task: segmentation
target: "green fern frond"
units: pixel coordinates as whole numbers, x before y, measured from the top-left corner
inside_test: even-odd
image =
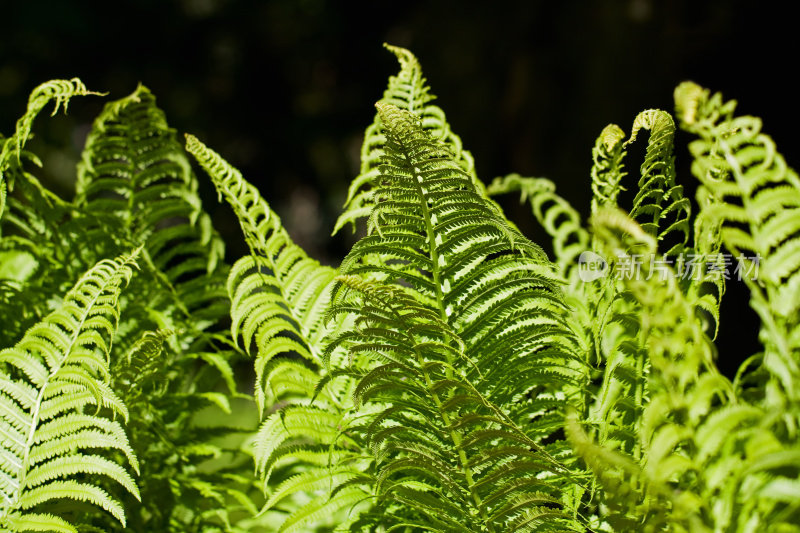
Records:
[[[469,175],[476,186],[483,190],[483,185],[475,175],[473,158],[469,152],[463,149],[461,139],[452,132],[442,109],[428,102],[436,98],[431,94],[417,59],[411,52],[403,48],[384,44],[385,47],[397,57],[401,68],[398,74],[389,78],[388,87],[379,103],[392,105],[416,114],[420,119],[422,128],[432,136],[447,145],[461,169]],[[375,195],[382,159],[384,155],[386,138],[380,114],[376,113],[375,120],[366,130],[361,153],[361,167],[359,175],[352,181],[343,212],[337,220],[333,233],[337,233],[340,229],[349,223],[355,225],[356,221],[369,215],[376,200]]]
[[[587,420],[596,425],[598,442],[638,457],[641,445],[636,437],[640,429],[636,427],[647,397],[649,387],[646,376],[648,370],[647,351],[636,316],[640,313],[640,303],[631,297],[623,283],[614,279],[610,271],[618,265],[633,264],[641,260],[650,264],[657,251],[638,245],[636,240],[623,242],[617,248],[603,244],[594,238],[591,251],[607,260],[607,271],[600,281],[578,284],[570,299],[577,312],[573,322],[584,324],[584,329],[592,333],[583,343],[591,347],[602,375],[588,405]],[[631,137],[623,143],[624,134],[618,126],[610,125],[603,130],[593,150],[592,185],[593,191],[592,212],[595,216],[610,207],[617,207],[617,195],[624,189],[620,182],[625,175],[622,164],[628,145],[635,141],[642,129],[650,129],[650,137],[630,216],[641,224],[641,228],[666,245],[663,256],[667,262],[680,259],[687,248],[689,233],[689,203],[675,182],[674,159],[672,153],[675,127],[672,118],[663,111],[649,110],[639,114],[634,121]],[[713,292],[701,291],[699,282],[693,289],[697,295],[697,305],[718,317],[718,300],[713,296],[722,292],[721,288]]]
[[[23,146],[29,138],[33,121],[36,117],[47,104],[55,99],[55,106],[50,116],[54,116],[62,106],[66,112],[69,100],[75,96],[94,95],[102,95],[106,94],[88,90],[81,80],[75,77],[69,80],[58,79],[46,82],[36,87],[29,96],[26,113],[18,120],[15,134],[8,141],[14,140],[8,148],[4,147],[0,160],[5,162],[7,153],[14,149],[19,156]]]
[[[128,235],[133,242],[144,243],[142,266],[152,273],[156,282],[165,285],[172,298],[168,305],[175,307],[185,316],[192,315],[194,330],[202,330],[228,311],[228,303],[224,291],[224,267],[221,263],[224,253],[224,244],[212,227],[209,216],[203,211],[197,191],[197,184],[186,155],[147,87],[140,86],[130,96],[108,104],[96,120],[90,133],[79,165],[76,189],[76,204],[89,211],[100,214],[121,233]]]
[[[375,490],[377,508],[391,510],[382,516],[381,525],[390,526],[389,517],[398,523],[419,523],[440,531],[543,531],[574,528],[573,520],[563,511],[555,481],[570,478],[570,473],[506,414],[473,386],[466,374],[472,368],[462,340],[436,312],[400,287],[365,281],[355,275],[338,277],[342,287],[334,312],[355,313],[358,336],[347,335],[341,341],[354,353],[370,351],[374,361],[371,371],[365,374],[356,388],[360,403],[392,407],[380,411],[363,430],[375,458]],[[548,471],[552,483],[543,483],[538,476]]]
[[[699,137],[689,145],[694,158],[692,171],[702,184],[700,195],[705,194],[718,201],[701,204],[701,217],[719,229],[721,241],[746,267],[758,269],[756,282],[753,272],[744,279],[751,291],[751,304],[763,321],[761,337],[767,351],[763,363],[792,402],[800,401],[800,323],[800,204],[800,179],[776,150],[773,141],[761,131],[761,120],[749,116],[734,117],[735,101],[723,103],[721,95],[715,95],[687,81],[675,90],[676,108],[683,128]]]
[[[800,478],[800,470],[792,457],[798,454],[797,429],[800,418],[798,386],[800,377],[800,323],[798,319],[800,248],[797,244],[800,237],[800,180],[777,151],[772,140],[762,132],[760,119],[734,116],[736,101],[724,102],[720,93],[714,94],[688,81],[675,90],[676,109],[683,128],[699,137],[689,145],[694,158],[692,170],[701,183],[697,196],[703,200],[697,226],[717,229],[722,243],[736,256],[740,268],[757,267],[757,271],[746,272],[741,277],[750,289],[752,306],[762,320],[760,336],[765,351],[748,360],[737,376],[738,386],[750,380],[761,383],[759,392],[736,390],[762,412],[762,416],[741,408],[724,411],[715,417],[716,427],[723,423],[730,435],[724,444],[705,445],[705,456],[713,458],[716,452],[729,459],[714,471],[714,486],[720,493],[721,506],[726,512],[719,518],[723,526],[743,528],[769,524],[788,527],[800,518],[800,497],[791,491],[783,492]],[[729,478],[736,480],[721,488],[722,481]],[[770,412],[783,412],[779,417],[769,416]],[[731,458],[740,449],[736,462]]]
[[[646,352],[634,347],[645,342],[653,342],[652,338],[634,335],[629,338],[634,350],[626,354],[620,350],[610,352],[596,404],[590,411],[590,421],[597,425],[597,444],[580,426],[574,413],[567,424],[569,438],[575,450],[594,473],[603,490],[601,494],[600,518],[616,528],[626,529],[641,524],[649,531],[657,531],[666,524],[666,512],[674,514],[674,519],[669,523],[679,524],[679,514],[686,515],[687,503],[681,499],[680,510],[670,497],[671,490],[660,474],[670,475],[672,471],[666,471],[669,461],[660,462],[671,448],[658,453],[651,450],[670,442],[665,433],[655,431],[665,421],[654,422],[653,413],[669,412],[662,401],[654,401],[661,390],[646,377],[661,369],[656,362],[644,359]],[[633,248],[640,252],[654,253],[656,248],[655,240],[638,224],[618,211],[598,210],[593,217],[595,237],[603,245],[601,250],[629,250]],[[614,413],[625,412],[623,399],[630,394],[635,395],[635,402],[632,407],[633,423],[615,419]],[[643,273],[654,290],[661,289],[664,282],[657,277],[650,277]],[[676,318],[683,309],[661,315],[673,326]],[[672,279],[672,296],[685,303]],[[654,305],[650,298],[645,302],[635,298],[636,303]],[[618,365],[629,366],[629,370],[622,372]],[[657,465],[666,469],[662,472],[656,472]],[[644,365],[653,366],[646,373]],[[667,423],[664,428],[676,429]],[[636,329],[643,327],[637,320]],[[626,283],[637,282],[624,278]]]
[[[224,476],[231,472],[250,474],[245,453],[233,451],[231,464],[197,473],[198,465],[227,452],[213,441],[217,438],[240,439],[235,428],[198,429],[193,418],[210,406],[230,413],[232,399],[237,393],[233,378],[231,340],[212,329],[230,308],[224,287],[227,266],[222,263],[223,245],[201,206],[196,181],[186,155],[150,92],[141,85],[132,95],[107,105],[95,122],[82,155],[76,199],[79,212],[91,214],[105,223],[91,227],[81,223],[93,243],[117,239],[144,243],[141,261],[143,273],[132,281],[131,297],[123,297],[123,317],[118,345],[126,356],[118,356],[114,368],[114,386],[136,414],[130,428],[131,444],[138,454],[147,458],[141,489],[143,502],[140,506],[129,498],[124,504],[133,510],[129,517],[132,529],[182,531],[223,520],[226,505],[239,505],[233,496],[226,497]],[[147,342],[142,330],[174,331],[172,336],[159,335]],[[209,489],[219,483],[219,490]]]
[[[274,379],[285,367],[273,365],[273,359],[281,354],[296,353],[306,359],[313,368],[321,364],[321,341],[325,332],[321,322],[330,297],[330,288],[336,271],[309,258],[291,239],[276,215],[252,185],[245,181],[240,172],[190,134],[187,138],[187,149],[198,161],[212,179],[218,191],[232,206],[242,227],[251,255],[240,259],[232,268],[228,281],[228,289],[232,302],[232,334],[235,339],[244,337],[244,347],[249,351],[252,344],[257,347],[256,370],[257,377],[256,398],[260,411],[266,407],[265,377],[269,375]]]
[[[663,252],[670,256],[676,256],[683,252],[689,237],[690,202],[683,194],[683,187],[675,183],[675,168],[673,152],[675,129],[674,121],[668,113],[658,110],[648,110],[639,114],[634,121],[630,137],[626,145],[634,143],[641,129],[648,129],[650,133],[645,159],[641,168],[641,176],[630,214],[647,231],[655,236],[661,243],[677,232],[681,235],[674,242],[668,242],[669,248]]]
[[[31,129],[35,118],[49,102],[55,100],[55,112],[73,96],[92,94],[78,79],[68,80],[54,80],[40,85],[30,95],[27,111],[17,122],[16,131],[10,138],[0,137],[0,241],[3,252],[18,257],[28,257],[35,271],[28,272],[23,295],[15,292],[23,287],[17,283],[15,273],[0,274],[0,282],[3,292],[10,291],[1,312],[4,326],[0,336],[0,345],[7,346],[19,340],[24,331],[56,309],[59,302],[51,296],[67,292],[77,278],[101,258],[114,256],[137,246],[130,242],[112,249],[101,244],[77,243],[83,236],[83,228],[72,223],[74,213],[70,204],[48,190],[33,173],[43,164],[36,155],[23,148],[32,134]],[[87,261],[75,261],[87,248],[97,248],[98,252]],[[74,215],[85,223],[85,217]]]
[[[238,488],[224,480],[231,473],[248,475],[247,456],[237,450],[231,452],[219,446],[214,439],[237,440],[236,428],[197,428],[193,417],[209,405],[230,413],[230,397],[237,395],[230,362],[232,351],[223,350],[232,341],[207,330],[229,309],[224,289],[225,265],[221,263],[223,250],[220,239],[200,205],[196,183],[187,158],[151,94],[142,86],[130,96],[108,105],[95,122],[84,151],[76,202],[80,208],[106,222],[92,235],[95,242],[109,239],[109,227],[124,239],[145,243],[142,260],[144,271],[133,284],[137,297],[123,298],[124,316],[119,343],[128,355],[118,358],[114,367],[114,385],[132,409],[131,444],[139,455],[148,458],[143,467],[142,505],[127,499],[130,527],[134,530],[186,531],[227,522],[243,500]],[[223,467],[196,469],[201,464],[228,453],[235,459]],[[153,338],[140,337],[143,328],[161,329]]]
[[[658,110],[648,110],[640,113],[634,120],[630,138],[623,142],[624,132],[614,124],[607,126],[598,138],[593,153],[594,164],[591,171],[593,192],[592,209],[593,214],[602,206],[617,206],[617,195],[626,189],[620,184],[625,174],[622,163],[629,145],[636,141],[641,129],[651,131],[636,194],[630,212],[631,217],[638,221],[645,230],[657,237],[660,241],[667,240],[668,249],[663,251],[670,256],[676,256],[683,251],[689,236],[690,201],[683,196],[682,186],[676,184],[673,148],[675,129],[674,121],[668,113]],[[681,236],[675,239],[667,239],[676,232]]]
[[[642,523],[653,530],[667,526],[677,531],[746,530],[756,524],[790,524],[797,516],[797,498],[771,492],[772,482],[781,485],[800,473],[788,458],[796,449],[796,444],[782,444],[778,435],[783,432],[760,405],[749,405],[738,398],[731,383],[718,372],[714,363],[715,350],[694,310],[690,295],[683,295],[675,271],[664,277],[653,276],[645,263],[640,277],[624,278],[625,285],[641,307],[638,320],[641,330],[641,340],[648,348],[648,401],[641,413],[641,422],[636,431],[640,453],[629,454],[592,443],[573,425],[570,437],[576,449],[598,476],[612,514],[605,517],[612,525]],[[619,213],[605,211],[595,214],[594,222],[596,235],[610,248],[625,248],[635,241],[644,249],[654,254],[655,242],[634,221]]]
[[[189,160],[147,88],[139,87],[132,95],[107,105],[95,122],[82,157],[75,212],[91,219],[73,222],[89,235],[88,242],[131,241],[144,243],[140,261],[143,269],[122,301],[123,314],[117,346],[121,349],[113,364],[113,386],[131,408],[130,440],[135,453],[145,458],[141,485],[142,505],[125,498],[130,530],[179,532],[221,528],[232,531],[238,521],[250,518],[262,502],[247,453],[238,448],[248,431],[255,431],[255,405],[239,398],[234,370],[235,345],[227,334],[216,329],[230,307],[223,283],[229,267],[222,262],[224,247],[207,214],[203,212]],[[197,419],[207,416],[215,419],[234,410],[250,424],[245,428],[225,424],[200,425]],[[154,329],[154,338],[142,333]]]
[[[509,224],[475,188],[471,179],[457,164],[446,147],[431,138],[420,126],[414,115],[389,105],[378,104],[387,135],[386,157],[369,227],[371,233],[355,245],[340,267],[342,273],[373,277],[384,282],[403,280],[411,286],[423,301],[435,309],[438,317],[452,326],[467,345],[468,358],[476,362],[468,376],[476,382],[484,383],[492,400],[502,404],[519,394],[537,389],[539,383],[563,383],[575,379],[574,340],[563,322],[564,309],[557,279],[550,264],[539,247],[528,240]],[[538,412],[540,399],[519,407]]]
[[[484,510],[484,519],[524,531],[542,521],[573,523],[562,510],[558,494],[526,498],[526,487],[533,487],[532,468],[508,469],[501,465],[514,456],[523,462],[534,455],[536,468],[547,468],[566,485],[569,474],[551,452],[561,455],[566,448],[558,443],[545,446],[538,442],[557,428],[558,409],[567,402],[555,394],[559,386],[576,379],[577,361],[552,367],[574,348],[570,334],[559,318],[564,308],[559,299],[558,283],[542,252],[501,217],[492,204],[481,195],[447,149],[424,132],[413,115],[388,105],[377,105],[386,131],[385,161],[370,223],[370,235],[358,242],[340,269],[350,275],[339,279],[333,293],[339,298],[330,319],[353,315],[356,323],[334,335],[325,352],[325,361],[333,370],[317,388],[322,394],[329,385],[355,378],[353,413],[331,410],[328,401],[316,407],[293,405],[278,410],[266,420],[257,439],[257,467],[267,478],[299,448],[310,458],[316,446],[329,446],[332,453],[324,470],[318,469],[283,483],[280,499],[338,473],[342,485],[330,487],[332,499],[346,489],[375,504],[369,494],[383,494],[377,505],[388,514],[362,508],[356,523],[369,522],[373,516],[390,516],[400,501],[423,514],[396,516],[398,523],[426,523],[455,529],[458,520],[435,509],[427,514],[425,501],[435,498],[417,484],[404,482],[406,472],[420,468],[431,473],[455,497],[463,494],[464,479],[455,466],[444,479],[435,464],[472,454],[476,470],[519,481],[519,506],[504,507],[490,475],[478,489],[485,497],[496,496]],[[433,427],[418,416],[434,408],[420,378],[412,370],[420,361],[407,362],[413,346],[440,357],[426,362],[425,372],[438,375],[433,391],[441,397],[441,408],[460,418],[454,427]],[[346,287],[361,283],[356,275],[385,281],[406,280],[416,296],[405,301],[398,292],[380,301],[348,301]],[[395,321],[382,327],[369,325],[401,302],[414,322]],[[378,471],[363,478],[352,470],[367,459],[362,447],[372,448]],[[396,442],[425,442],[435,438],[442,446],[431,460],[432,447],[396,449]],[[489,441],[505,438],[504,456],[482,456]],[[287,523],[313,511],[315,503],[294,510]],[[456,443],[446,435],[463,429],[470,440]],[[466,405],[484,411],[473,417],[460,412]],[[370,362],[378,352],[390,358],[377,366]],[[412,346],[397,340],[410,333],[416,339]],[[327,357],[346,347],[350,357]],[[463,330],[445,335],[446,343],[437,336],[453,327]],[[462,499],[461,512],[477,505]],[[297,446],[310,437],[315,447]],[[500,404],[511,407],[510,414],[498,408]],[[412,387],[418,394],[403,394]],[[529,397],[516,405],[511,400]]]
[[[621,128],[613,123],[604,128],[597,140],[592,151],[593,165],[591,171],[593,198],[592,199],[592,213],[596,212],[601,206],[617,205],[617,195],[626,189],[620,184],[625,175],[623,164],[623,160],[626,154],[624,142],[625,135]]]
[[[109,386],[109,352],[119,318],[119,298],[122,286],[130,280],[137,250],[133,255],[102,261],[84,275],[66,296],[61,307],[29,330],[17,346],[0,351],[0,427],[3,435],[0,459],[2,505],[0,509],[0,524],[14,531],[41,531],[40,527],[52,527],[65,531],[78,531],[62,519],[39,512],[56,501],[66,499],[89,502],[106,510],[124,525],[126,514],[116,498],[90,479],[102,476],[114,481],[138,498],[138,489],[128,471],[114,460],[115,456],[89,452],[93,447],[100,452],[121,451],[134,470],[138,472],[138,463],[120,423],[114,418],[118,415],[127,421],[127,408]]]
[[[539,468],[550,469],[566,483],[560,462],[550,454],[564,451],[557,441],[546,448],[538,443],[557,428],[558,412],[567,402],[563,390],[579,382],[581,364],[574,354],[573,338],[562,321],[564,310],[556,277],[543,253],[500,216],[454,159],[445,145],[428,136],[414,114],[379,102],[378,109],[386,133],[385,154],[367,236],[357,243],[340,267],[345,276],[335,290],[334,316],[343,313],[355,316],[354,330],[338,337],[331,346],[348,346],[359,383],[356,392],[358,403],[383,407],[385,411],[364,427],[376,457],[378,506],[400,523],[425,523],[437,530],[480,527],[477,522],[524,531],[549,518],[535,509],[544,499],[525,499],[527,468],[505,470],[504,462],[534,460]],[[520,481],[520,507],[513,510],[481,504],[483,498],[493,498],[494,476]],[[506,456],[483,456],[484,446],[491,441],[503,442]],[[479,488],[471,488],[470,469],[488,475]],[[552,507],[554,524],[566,519],[559,502]],[[407,484],[412,472],[423,473],[423,485]],[[457,514],[446,506],[431,504],[442,498],[452,501]],[[364,299],[348,300],[348,289],[365,294]],[[398,515],[404,507],[414,512]],[[524,421],[520,429],[511,420]],[[506,413],[493,406],[505,405]]]
[[[287,403],[265,419],[256,437],[254,455],[256,467],[268,496],[262,514],[281,506],[288,511],[282,522],[281,531],[300,530],[314,521],[330,522],[334,516],[340,518],[353,498],[364,499],[364,490],[346,491],[350,497],[342,495],[319,496],[317,492],[334,471],[348,479],[360,477],[359,471],[364,462],[358,445],[349,439],[339,438],[343,426],[347,425],[348,386],[339,379],[318,389],[323,365],[323,340],[327,330],[323,323],[335,271],[310,258],[293,242],[276,215],[253,186],[246,182],[238,171],[193,136],[187,135],[187,148],[211,177],[219,193],[231,205],[239,220],[251,253],[235,263],[228,278],[228,289],[231,296],[232,335],[236,339],[243,338],[245,350],[256,349],[256,380],[255,395],[258,411],[262,413],[278,401]],[[300,505],[285,505],[285,498],[297,494],[309,494],[311,499]],[[294,404],[315,397],[314,408]],[[273,489],[270,482],[274,477],[284,480]],[[314,452],[320,446],[324,451]]]
[[[26,113],[17,121],[15,133],[11,137],[4,139],[0,136],[0,219],[4,211],[6,195],[6,187],[13,188],[13,181],[6,182],[5,175],[8,168],[14,164],[19,164],[24,146],[31,136],[31,131],[34,119],[49,102],[55,100],[55,105],[51,116],[56,114],[62,106],[66,112],[69,101],[73,96],[94,95],[104,94],[91,91],[76,77],[70,80],[51,80],[36,87],[29,96]]]

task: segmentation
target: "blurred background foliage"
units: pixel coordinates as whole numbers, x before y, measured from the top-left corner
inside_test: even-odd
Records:
[[[740,0],[625,0],[482,2],[455,1],[351,2],[324,0],[155,0],[104,2],[68,0],[5,0],[3,4],[3,32],[0,38],[0,131],[9,134],[32,88],[46,79],[79,76],[90,89],[110,92],[106,100],[129,95],[140,81],[153,91],[174,129],[195,134],[243,171],[270,201],[297,242],[322,261],[336,265],[355,238],[347,231],[331,240],[328,236],[343,202],[350,179],[357,174],[363,129],[370,123],[387,78],[398,70],[394,58],[381,47],[382,41],[406,47],[416,54],[453,128],[476,158],[478,173],[486,183],[495,176],[512,172],[553,179],[564,196],[584,213],[589,211],[591,152],[594,140],[607,123],[616,122],[627,131],[639,110],[655,107],[672,111],[672,89],[686,78],[740,100],[740,111],[760,116],[790,164],[797,166],[796,86],[787,79],[796,62],[796,23],[786,7]],[[59,193],[71,196],[76,163],[92,121],[103,105],[100,97],[74,100],[68,115],[36,122],[34,149],[45,161],[43,179]],[[757,350],[756,330],[741,325],[755,322],[742,284],[731,283],[721,322],[722,345],[743,356]],[[226,241],[230,260],[246,250],[231,211],[216,202],[210,182],[200,179],[206,207]],[[508,199],[509,214],[535,241],[546,243],[525,206]],[[684,137],[678,137],[679,180],[693,189]],[[642,162],[633,153],[626,166],[634,170]]]

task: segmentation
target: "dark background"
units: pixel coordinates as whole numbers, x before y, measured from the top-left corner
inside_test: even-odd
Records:
[[[584,215],[589,209],[591,148],[602,127],[613,121],[628,131],[637,112],[652,107],[672,110],[672,89],[688,78],[740,101],[740,112],[759,115],[791,165],[797,165],[797,86],[788,78],[797,69],[797,28],[787,9],[749,1],[647,0],[560,2],[351,2],[324,0],[146,0],[109,3],[54,0],[3,2],[3,32],[0,38],[0,131],[10,134],[32,88],[47,79],[80,77],[90,89],[110,92],[106,99],[124,97],[141,81],[155,93],[173,128],[195,134],[236,166],[265,194],[295,239],[320,260],[336,265],[353,241],[348,230],[331,240],[328,236],[345,197],[347,184],[357,173],[361,138],[389,76],[398,70],[394,58],[380,46],[384,42],[408,47],[417,55],[451,125],[475,157],[478,172],[484,181],[511,172],[550,178]],[[34,149],[44,158],[47,183],[67,197],[72,193],[75,165],[93,117],[100,111],[103,99],[92,97],[74,100],[67,116],[37,120]],[[731,282],[721,321],[720,364],[725,369],[757,349],[754,313],[746,306],[746,292],[740,283]],[[200,172],[205,204],[226,241],[230,260],[243,254],[244,245],[228,207],[217,204],[211,186]],[[535,241],[547,243],[526,208],[508,201],[509,213]],[[693,191],[685,137],[678,137],[679,180]],[[642,159],[634,150],[626,163],[634,170]]]

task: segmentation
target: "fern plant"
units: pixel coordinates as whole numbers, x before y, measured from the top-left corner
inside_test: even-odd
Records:
[[[0,139],[0,491],[0,529],[7,531],[257,532],[390,531],[516,532],[525,531],[800,531],[800,326],[797,321],[800,284],[800,182],[753,117],[736,117],[735,104],[688,81],[675,90],[676,114],[650,109],[635,117],[629,137],[613,123],[602,130],[587,162],[593,195],[588,223],[556,190],[556,182],[512,174],[485,185],[434,99],[417,60],[408,50],[387,46],[400,63],[364,136],[362,163],[334,232],[350,224],[366,231],[337,268],[321,265],[294,243],[274,211],[237,169],[191,134],[183,147],[145,86],[106,106],[95,122],[78,166],[75,198],[60,199],[35,177],[39,159],[25,148],[38,113],[54,100],[56,110],[75,96],[95,95],[78,80],[55,80],[36,88],[13,134]],[[717,370],[715,344],[726,283],[746,283],[761,324],[762,352],[750,354],[732,380]],[[249,253],[228,266],[221,241],[201,203],[189,156],[194,158],[238,218]],[[507,219],[494,196],[517,192],[552,239],[552,259]],[[698,189],[696,217],[676,173],[674,138],[678,126],[697,138],[688,145]],[[630,144],[649,136],[637,182],[630,185],[624,164]],[[622,205],[621,191],[635,186],[630,205]]]

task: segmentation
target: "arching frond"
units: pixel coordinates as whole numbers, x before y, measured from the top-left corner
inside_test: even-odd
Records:
[[[74,78],[70,80],[51,80],[36,87],[29,96],[26,112],[17,122],[15,133],[10,137],[4,139],[0,136],[0,219],[4,211],[7,187],[13,187],[13,180],[7,184],[5,177],[7,169],[15,163],[19,164],[23,148],[30,137],[34,119],[48,103],[55,100],[55,106],[51,115],[55,115],[62,106],[66,112],[69,101],[72,97],[92,94],[97,95],[101,94],[88,90],[81,80]]]
[[[350,385],[342,380],[330,381],[319,390],[318,385],[323,367],[323,340],[327,330],[322,321],[330,300],[330,291],[335,271],[310,258],[293,242],[276,215],[254,187],[245,180],[238,171],[193,136],[187,136],[187,148],[211,177],[218,191],[234,209],[251,252],[234,264],[227,282],[231,299],[232,333],[235,339],[242,337],[247,351],[254,345],[256,379],[255,396],[259,414],[281,401],[285,404],[264,420],[257,436],[254,458],[268,496],[262,514],[281,506],[289,512],[283,517],[281,531],[296,531],[316,520],[325,523],[342,518],[347,509],[365,496],[364,491],[356,488],[336,494],[318,495],[319,490],[332,485],[330,476],[343,480],[358,478],[364,462],[357,443],[339,438],[341,427],[347,425]],[[308,494],[312,499],[300,505],[287,505],[284,499],[296,493]],[[294,404],[315,397],[314,408]],[[269,484],[276,478],[282,481],[272,490]]]
[[[24,148],[31,136],[34,119],[50,101],[55,101],[54,114],[74,96],[93,94],[76,78],[71,80],[54,80],[39,85],[30,95],[26,112],[17,122],[14,134],[7,138],[0,135],[0,249],[10,257],[25,258],[27,267],[31,269],[14,272],[14,262],[6,262],[5,273],[0,273],[0,291],[4,293],[0,321],[4,324],[0,336],[0,346],[8,346],[19,340],[24,331],[56,309],[59,302],[52,298],[52,294],[62,294],[69,290],[76,279],[101,258],[115,256],[136,246],[133,242],[112,250],[106,247],[88,261],[77,263],[73,258],[95,244],[75,242],[82,238],[81,230],[70,224],[71,205],[47,189],[34,174],[43,163],[37,156]],[[25,281],[21,284],[18,274],[25,272]]]
[[[267,391],[263,382],[266,376],[276,377],[275,372],[282,372],[285,368],[274,364],[273,357],[289,353],[298,354],[309,362],[312,368],[318,368],[321,363],[322,339],[325,333],[322,322],[330,297],[330,288],[336,271],[310,258],[291,239],[276,215],[254,187],[245,180],[238,171],[193,136],[187,136],[187,150],[194,155],[212,179],[218,191],[232,206],[242,227],[251,255],[240,259],[231,271],[227,286],[232,302],[232,333],[234,338],[243,337],[246,350],[254,343],[257,349],[256,370],[257,377],[256,398],[260,409],[264,410]]]
[[[118,301],[122,287],[131,278],[135,255],[112,260],[103,260],[86,273],[65,297],[62,306],[28,331],[17,346],[0,351],[0,430],[3,436],[0,451],[0,525],[14,531],[40,531],[46,527],[61,531],[77,531],[76,526],[49,511],[56,502],[65,499],[90,503],[106,510],[124,525],[125,513],[117,498],[92,479],[96,476],[105,476],[138,498],[138,489],[127,469],[117,462],[122,456],[138,473],[138,462],[117,416],[127,421],[128,409],[109,386],[109,352],[119,317]]]
[[[463,515],[441,508],[423,512],[431,527],[449,530],[461,519],[483,520],[522,530],[539,523],[538,512],[521,503],[519,512],[483,509],[482,519],[470,512],[480,506],[470,494],[470,481],[442,478],[440,460],[465,459],[465,450],[454,453],[461,441],[447,436],[450,423],[433,408],[440,402],[459,411],[468,404],[505,405],[511,420],[524,420],[519,430],[528,448],[550,434],[557,424],[559,407],[566,405],[565,391],[578,380],[580,364],[574,354],[573,338],[561,320],[564,312],[557,280],[541,249],[520,235],[478,191],[444,144],[430,138],[414,115],[390,105],[377,104],[386,133],[385,156],[368,229],[370,234],[357,243],[340,268],[343,273],[407,287],[377,301],[369,298],[359,303],[338,301],[337,313],[352,313],[356,318],[355,332],[343,334],[334,345],[348,345],[352,354],[379,355],[377,366],[367,363],[355,392],[357,401],[375,394],[377,403],[395,406],[369,425],[368,435],[398,433],[399,440],[423,447],[398,450],[398,463],[381,464],[382,452],[376,456],[377,493],[408,476],[393,471],[422,468],[439,477],[425,478],[423,484],[444,483],[433,491],[400,482],[387,501],[413,506],[434,498],[450,499]],[[486,442],[500,437],[505,426],[473,434],[476,456]],[[485,414],[464,420],[465,428],[494,418],[509,422],[491,409]],[[479,459],[478,469],[486,473],[504,461],[498,455]],[[358,277],[346,277],[341,282],[358,289]],[[437,373],[436,383],[429,383],[420,373]],[[538,460],[552,455],[540,446]],[[555,454],[562,450],[557,443],[549,447]],[[395,316],[408,312],[408,323]],[[427,427],[435,419],[444,427]],[[535,506],[550,507],[545,498]],[[394,443],[385,454],[395,454]],[[406,515],[398,520],[420,520]],[[348,292],[339,285],[340,297]]]
[[[142,275],[132,282],[131,297],[123,297],[123,318],[118,346],[123,350],[114,363],[114,385],[136,415],[130,427],[131,444],[138,454],[148,457],[141,486],[143,503],[124,502],[135,510],[130,515],[131,529],[181,532],[232,524],[234,517],[252,516],[261,502],[247,454],[237,448],[247,432],[255,430],[255,406],[237,398],[233,342],[219,326],[230,306],[223,284],[229,268],[223,262],[224,246],[199,202],[198,185],[187,156],[148,89],[140,86],[132,95],[107,105],[93,125],[80,164],[76,203],[79,209],[105,221],[104,226],[92,228],[92,240],[108,240],[111,233],[142,244]],[[242,413],[251,412],[243,426],[226,422],[203,426],[197,423],[202,412],[213,418],[229,415],[235,407]],[[172,335],[143,336],[147,330],[172,331]]]

